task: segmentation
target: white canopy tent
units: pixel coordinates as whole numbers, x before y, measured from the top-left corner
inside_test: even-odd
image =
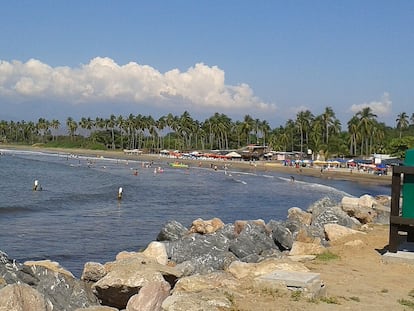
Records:
[[[226,157],[231,158],[240,158],[242,157],[239,153],[232,151],[234,152],[231,152],[225,155]]]

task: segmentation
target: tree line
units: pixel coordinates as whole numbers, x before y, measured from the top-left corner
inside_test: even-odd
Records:
[[[249,144],[265,145],[276,151],[299,151],[306,154],[309,152],[322,154],[326,157],[337,156],[368,156],[374,153],[384,153],[402,157],[407,149],[414,147],[414,112],[410,116],[405,112],[398,114],[395,121],[395,128],[378,121],[370,106],[358,111],[344,126],[336,117],[334,110],[327,106],[322,114],[316,116],[309,110],[297,112],[296,119],[288,119],[284,125],[272,129],[266,120],[256,119],[246,114],[243,119],[234,121],[226,115],[217,112],[202,122],[193,119],[188,111],[178,115],[169,114],[156,119],[151,116],[138,115],[118,116],[111,114],[108,118],[96,117],[82,117],[78,121],[69,116],[64,124],[68,135],[58,135],[62,126],[59,120],[39,118],[37,122],[29,121],[0,121],[0,141],[9,143],[32,144],[45,144],[46,146],[79,147],[94,149],[147,149],[155,152],[164,149],[193,150],[224,150],[239,149]]]

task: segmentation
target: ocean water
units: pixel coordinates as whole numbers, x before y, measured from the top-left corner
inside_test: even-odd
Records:
[[[266,223],[270,220],[285,220],[288,208],[295,207],[306,209],[314,202],[326,196],[338,201],[345,195],[352,196],[390,194],[390,187],[370,185],[361,185],[346,181],[324,180],[300,175],[293,184],[288,175],[271,172],[255,172],[250,168],[245,171],[234,171],[230,168],[227,175],[221,168],[216,172],[208,167],[192,167],[188,169],[171,168],[165,163],[153,163],[152,167],[146,167],[148,163],[105,158],[92,158],[62,154],[1,150],[0,161],[0,249],[18,261],[50,259],[57,262],[79,277],[86,262],[93,261],[103,263],[114,260],[117,253],[124,250],[135,251],[145,248],[148,243],[154,240],[165,222],[174,219],[188,227],[195,218],[209,219],[217,217],[227,224],[239,220],[263,219]],[[31,191],[35,180],[39,181],[43,191]],[[118,201],[117,196],[119,187],[123,188],[123,199]],[[163,168],[163,173],[153,172],[157,167]],[[133,174],[136,169],[139,175]]]

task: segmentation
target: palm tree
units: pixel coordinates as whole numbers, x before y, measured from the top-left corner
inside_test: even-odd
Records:
[[[311,142],[311,149],[315,152],[320,152],[323,146],[323,130],[324,126],[323,124],[322,117],[318,115],[313,121],[311,125],[310,133],[309,137]]]
[[[359,119],[355,116],[353,116],[348,122],[348,131],[350,139],[349,143],[350,143],[349,153],[352,155],[356,155],[357,153],[357,144],[360,138],[360,132],[358,131]]]
[[[254,121],[252,117],[249,115],[245,115],[243,120],[242,123],[242,134],[243,132],[246,136],[246,144],[249,145],[250,143],[250,134],[252,130],[254,125]]]
[[[44,137],[50,126],[49,124],[51,124],[44,118],[39,118],[37,123],[36,126],[37,130],[38,130],[41,137],[42,143],[44,142]]]
[[[297,126],[299,130],[300,134],[300,138],[301,152],[303,152],[303,150],[304,140],[306,143],[306,149],[308,149],[309,141],[309,132],[311,127],[311,123],[314,117],[312,113],[308,110],[304,111],[302,111],[298,112],[295,123]]]
[[[8,122],[4,120],[1,120],[0,123],[0,142],[4,142],[7,141],[7,132],[9,125],[8,127]]]
[[[60,122],[58,120],[54,119],[53,118],[50,124],[50,127],[56,131],[58,130],[60,126]],[[53,134],[52,136],[52,140],[55,140],[55,136]]]
[[[82,117],[80,121],[79,122],[79,128],[80,126],[83,130],[84,129],[88,130],[88,135],[90,135],[90,132],[94,125],[94,121],[89,117],[88,118]]]
[[[365,144],[365,155],[369,155],[370,153],[369,139],[371,134],[371,131],[376,120],[377,115],[373,113],[371,108],[369,107],[365,107],[360,111],[356,113],[356,118],[357,116],[359,118],[359,122],[358,126],[361,137],[361,154],[363,154],[364,146]]]
[[[396,121],[397,123],[396,127],[399,131],[399,137],[401,140],[402,135],[402,131],[407,128],[408,128],[409,124],[408,116],[405,112],[401,112],[403,113],[398,114]]]
[[[295,124],[298,127],[300,135],[300,149],[301,153],[303,153],[304,135],[305,129],[308,121],[307,116],[306,116],[304,111],[299,111],[301,112],[298,112],[296,117]]]
[[[273,134],[272,137],[272,141],[273,145],[272,147],[276,149],[281,149],[286,152],[287,151],[287,147],[290,143],[291,139],[289,134],[286,130],[285,128],[281,127],[274,136]]]
[[[71,117],[68,117],[66,121],[66,125],[70,136],[71,138],[71,140],[73,140],[75,133],[78,127],[78,125],[76,121]]]
[[[120,132],[120,136],[121,142],[120,141],[121,147],[122,150],[124,148],[124,144],[123,140],[124,136],[125,124],[126,123],[125,120],[122,115],[119,115],[116,119],[116,123],[118,127]]]
[[[170,131],[175,131],[178,125],[177,120],[177,119],[173,114],[169,113],[166,117],[166,124]],[[170,149],[171,147],[171,133],[169,133],[168,136],[168,145]]]
[[[290,150],[293,151],[295,150],[295,122],[291,119],[289,119],[286,123],[284,129],[285,127],[285,133],[288,135],[290,144]]]
[[[220,136],[222,143],[222,148],[220,149],[224,149],[228,150],[229,148],[229,143],[228,138],[232,127],[231,124],[232,123],[230,118],[226,115],[224,114],[220,114],[219,119],[219,124],[218,131],[219,129]]]
[[[156,127],[159,139],[158,145],[159,149],[162,149],[164,146],[164,142],[161,134],[164,129],[166,125],[166,118],[165,116],[161,116],[155,123],[155,127]]]
[[[115,149],[115,139],[114,130],[117,124],[116,121],[116,116],[113,114],[111,114],[109,118],[105,120],[106,128],[109,128],[111,131],[111,141],[112,141],[111,145],[113,150]]]
[[[271,130],[269,123],[265,120],[263,120],[260,124],[260,129],[262,134],[263,142],[263,146],[266,146],[266,138]]]
[[[335,114],[332,108],[330,107],[326,107],[324,112],[321,115],[321,120],[324,127],[325,141],[325,142],[328,147],[329,143],[329,137],[330,127],[333,126],[336,118],[335,119]]]
[[[128,145],[130,149],[135,149],[135,126],[135,118],[133,114],[129,114],[129,115],[125,122],[125,125],[127,129],[128,139],[129,140]]]

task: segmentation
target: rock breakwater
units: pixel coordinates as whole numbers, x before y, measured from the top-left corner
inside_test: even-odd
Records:
[[[0,311],[28,310],[45,311],[57,310],[72,311],[162,310],[166,311],[181,310],[232,310],[234,302],[247,291],[273,291],[281,295],[296,291],[309,298],[323,296],[327,286],[315,271],[310,272],[303,261],[311,260],[318,254],[325,252],[331,242],[348,235],[364,234],[365,229],[369,223],[386,223],[389,218],[389,197],[377,197],[363,196],[359,198],[343,198],[341,202],[334,202],[327,198],[317,201],[305,211],[295,207],[289,209],[286,221],[240,220],[228,225],[217,218],[209,220],[195,219],[189,229],[175,220],[168,221],[161,229],[157,237],[143,251],[118,253],[114,261],[105,263],[86,262],[80,280],[56,263],[49,260],[19,263],[8,257],[6,253],[0,251]]]

